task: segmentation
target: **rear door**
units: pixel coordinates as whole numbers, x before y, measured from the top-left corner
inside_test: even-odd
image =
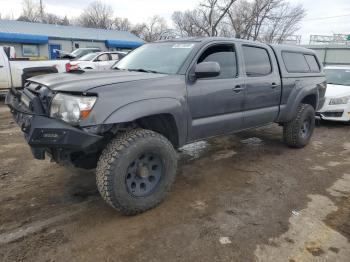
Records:
[[[117,53],[110,53],[111,57],[111,62],[112,60],[111,64],[113,64],[121,59],[121,55]]]
[[[221,72],[218,77],[198,79],[189,82],[187,87],[188,97],[188,104],[192,120],[190,124],[190,131],[189,129],[190,140],[194,140],[221,134],[233,132],[242,128],[242,121],[243,117],[242,113],[244,98],[244,77],[240,74],[238,64],[238,57],[234,43],[221,43],[207,46],[200,52],[190,70],[190,75],[194,73],[194,69],[196,65],[202,62],[217,62],[220,66]]]
[[[1,48],[0,53],[0,89],[2,89],[9,88],[10,86],[9,70],[8,66],[9,66],[7,57],[3,57],[6,56],[6,55],[2,48],[4,47],[0,47]]]
[[[275,121],[278,115],[281,96],[281,82],[276,59],[272,50],[264,45],[244,44],[241,46],[244,63],[244,71],[246,79],[245,84],[245,88],[246,96],[243,109],[244,113],[243,128],[248,128],[263,125]]]
[[[110,57],[108,53],[105,53],[100,55],[96,58],[97,68],[99,70],[106,70],[110,68]]]

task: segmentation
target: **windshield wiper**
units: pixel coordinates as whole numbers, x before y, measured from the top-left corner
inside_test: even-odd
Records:
[[[126,69],[129,71],[141,72],[150,73],[160,73],[160,72],[153,70],[148,70],[141,68],[137,69]]]

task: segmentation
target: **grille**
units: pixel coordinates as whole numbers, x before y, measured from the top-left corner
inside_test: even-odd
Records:
[[[328,111],[321,114],[326,117],[342,117],[342,116],[344,112],[345,111],[339,111],[335,112],[331,111]]]

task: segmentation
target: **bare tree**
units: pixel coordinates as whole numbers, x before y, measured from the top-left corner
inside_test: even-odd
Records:
[[[253,2],[245,0],[241,0],[231,7],[228,13],[228,17],[231,23],[232,28],[235,32],[235,37],[240,38],[248,39],[257,40],[260,33],[262,27],[272,9],[282,0],[254,0]]]
[[[54,14],[50,13],[44,13],[43,16],[42,21],[40,22],[48,24],[65,25],[70,25],[70,22],[67,16],[63,17],[63,18]]]
[[[141,38],[144,38],[144,34],[146,25],[145,23],[138,23],[140,24],[132,25],[132,26],[131,30],[129,31],[133,34]]]
[[[174,13],[172,17],[174,24],[180,35],[185,36],[216,36],[221,34],[221,30],[222,22],[226,15],[228,11],[236,0],[203,0],[196,9],[183,12],[178,11]]]
[[[121,31],[131,31],[133,29],[133,25],[132,24],[129,20],[128,18],[122,18],[116,17],[113,22],[113,29],[115,29]]]
[[[78,23],[82,26],[87,27],[105,29],[112,29],[113,27],[113,10],[111,6],[103,4],[101,1],[94,1],[88,5],[78,19]]]
[[[69,25],[70,23],[66,15],[64,18],[63,18],[54,14],[45,12],[45,7],[41,1],[40,2],[31,0],[23,0],[22,5],[22,12],[20,16],[17,20],[21,21],[32,22],[51,24],[65,25]]]
[[[282,0],[257,0],[253,2],[252,11],[253,25],[249,34],[250,36],[253,40],[257,40],[267,20],[268,20],[272,10],[273,10],[279,5]]]
[[[163,35],[167,33],[169,29],[168,28],[167,24],[164,18],[156,15],[156,16],[151,17],[147,22],[147,23],[138,24],[130,31],[132,32],[143,39],[147,42],[152,42],[161,39]]]
[[[22,12],[20,16],[17,20],[21,21],[32,22],[41,22],[40,9],[40,5],[36,2],[32,0],[23,0],[22,3]]]
[[[298,25],[305,15],[305,10],[300,6],[293,6],[284,0],[256,0],[252,1],[242,0],[233,5],[228,14],[228,19],[235,37],[245,39],[258,40],[266,42],[281,42],[296,31],[299,27]]]
[[[206,32],[208,36],[217,36],[219,32],[218,28],[222,20],[226,15],[228,11],[236,0],[223,1],[215,0],[206,0],[199,4],[198,12],[202,15],[202,23],[203,21],[205,26],[206,27],[202,26],[202,29]],[[198,26],[201,27],[201,25],[199,22]]]
[[[199,15],[197,10],[190,10],[183,12],[177,11],[173,13],[172,18],[175,28],[178,32],[178,34],[182,37],[193,37],[202,36],[206,35],[206,33],[201,27],[197,26],[198,21],[200,20]]]
[[[66,16],[65,15],[61,22],[61,25],[70,25],[71,23],[68,17]]]
[[[293,7],[287,2],[283,2],[270,16],[267,23],[265,27],[264,35],[259,39],[264,42],[271,43],[281,43],[287,39],[290,36],[300,29],[299,25],[301,20],[305,17],[306,13],[302,6],[298,5]]]
[[[172,18],[175,28],[180,36],[184,37],[189,36],[223,36],[232,37],[270,42],[281,42],[289,36],[298,30],[300,22],[305,15],[305,10],[300,6],[294,6],[283,0],[236,0],[230,1],[210,0],[206,0],[201,2],[197,8],[183,12],[174,12]]]

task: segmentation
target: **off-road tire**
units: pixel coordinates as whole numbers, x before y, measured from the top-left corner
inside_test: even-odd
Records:
[[[289,122],[284,124],[283,131],[284,140],[287,145],[293,148],[302,148],[306,146],[309,142],[312,136],[315,126],[315,110],[311,105],[307,104],[300,104],[297,110],[297,115],[293,120]],[[308,119],[310,120],[310,129],[308,134],[305,138],[301,134],[301,129],[304,121]]]
[[[153,131],[142,129],[133,129],[124,133],[120,134],[109,143],[103,151],[98,162],[96,172],[97,187],[102,197],[109,205],[126,215],[134,215],[150,209],[157,205],[166,197],[175,178],[177,165],[177,155],[175,150],[170,141],[163,136]],[[126,183],[127,170],[134,158],[146,151],[156,153],[162,161],[163,167],[160,180],[157,186],[151,194],[144,197],[135,197],[129,192]]]

